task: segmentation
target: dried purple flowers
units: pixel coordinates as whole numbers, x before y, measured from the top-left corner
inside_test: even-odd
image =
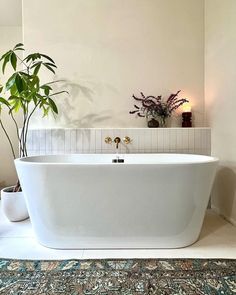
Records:
[[[140,98],[133,95],[132,97],[142,105],[140,106],[134,104],[135,110],[128,112],[131,114],[136,114],[140,117],[154,118],[158,120],[161,126],[165,126],[165,124],[166,118],[171,117],[172,113],[175,111],[182,105],[189,101],[185,98],[179,98],[178,95],[179,94],[181,90],[180,90],[175,93],[176,94],[171,94],[167,100],[165,101],[162,100],[162,96],[145,96],[142,91],[141,93],[141,97]]]

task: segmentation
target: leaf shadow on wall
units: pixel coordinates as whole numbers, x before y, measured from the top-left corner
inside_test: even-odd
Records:
[[[76,82],[65,79],[63,81],[60,85],[60,87],[57,87],[56,91],[60,91],[64,90],[68,91],[69,95],[61,95],[60,98],[57,98],[56,101],[59,111],[59,115],[57,119],[66,127],[72,127],[88,128],[97,127],[98,124],[106,121],[112,118],[112,110],[108,109],[103,111],[97,112],[93,110],[96,103],[94,99],[96,92],[89,87]]]
[[[232,168],[221,166],[218,171],[216,175],[215,181],[213,187],[213,199],[218,206],[220,212],[228,217],[231,217],[232,215],[233,206],[234,200],[236,196],[236,175],[235,170],[232,169]]]

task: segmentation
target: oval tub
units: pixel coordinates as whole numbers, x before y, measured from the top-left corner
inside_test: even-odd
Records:
[[[47,247],[62,249],[97,248],[176,248],[188,246],[197,240],[201,229],[211,190],[218,160],[212,157],[197,155],[173,154],[123,154],[124,163],[112,163],[112,159],[116,159],[116,155],[106,154],[77,154],[73,155],[34,156],[15,160],[16,167],[26,200],[32,225],[38,240],[41,244]]]

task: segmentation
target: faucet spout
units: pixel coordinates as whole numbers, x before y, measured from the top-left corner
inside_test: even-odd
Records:
[[[120,141],[121,141],[120,137],[116,137],[114,140],[114,141],[116,145],[116,149],[118,149]]]

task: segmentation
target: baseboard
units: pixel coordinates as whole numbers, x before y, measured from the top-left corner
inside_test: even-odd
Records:
[[[232,225],[236,226],[236,220],[234,218],[223,215],[220,211],[219,208],[216,207],[211,204],[211,209],[214,211],[223,218],[227,221],[231,223]]]

